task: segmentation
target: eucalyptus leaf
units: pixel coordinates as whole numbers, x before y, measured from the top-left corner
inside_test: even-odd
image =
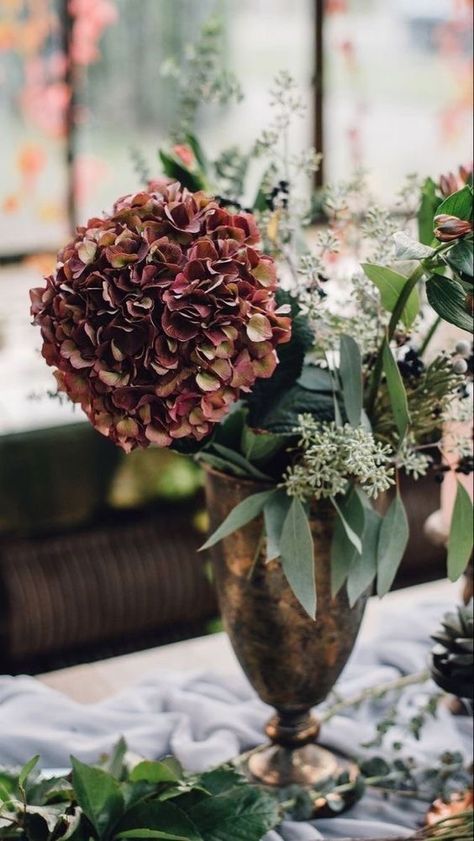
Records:
[[[352,486],[336,507],[337,516],[335,522],[331,547],[331,590],[333,597],[337,594],[345,582],[352,565],[356,559],[360,558],[361,554],[354,545],[347,532],[347,526],[350,522],[351,531],[359,538],[360,547],[362,551],[362,543],[361,538],[363,534],[365,521],[365,511],[359,495]]]
[[[247,497],[234,508],[218,528],[208,539],[200,549],[200,551],[208,549],[240,528],[244,526],[261,514],[267,502],[276,491],[273,489],[266,491],[262,491]]]
[[[363,401],[362,360],[359,346],[353,338],[347,335],[342,335],[340,339],[340,357],[339,370],[342,386],[342,391],[345,410],[350,424],[354,427],[360,426]]]
[[[436,313],[446,321],[468,332],[472,332],[473,328],[473,319],[471,314],[467,311],[466,304],[466,292],[457,280],[450,278],[433,274],[426,284],[426,290],[428,301]]]
[[[307,514],[300,500],[294,497],[289,508],[283,524],[280,540],[281,563],[286,577],[294,594],[308,615],[314,619],[316,612],[316,592],[314,550],[313,540]]]
[[[237,452],[216,442],[214,442],[212,446],[213,449],[228,462],[245,471],[248,476],[264,481],[268,481],[270,477],[250,463],[244,456]]]
[[[242,478],[248,478],[248,472],[244,469],[227,460],[216,455],[208,451],[203,451],[196,456],[198,461],[209,465],[217,470]]]
[[[383,307],[389,312],[393,312],[400,296],[407,281],[407,277],[402,274],[387,267],[369,263],[365,263],[361,265],[367,276],[379,290]],[[416,286],[412,291],[404,308],[401,316],[401,320],[407,328],[410,328],[418,314],[420,309],[420,298]]]
[[[392,585],[407,545],[409,536],[409,527],[406,512],[400,496],[397,492],[382,520],[380,527],[377,551],[377,593],[380,598],[389,591]]]
[[[406,391],[401,374],[390,347],[388,341],[385,341],[383,349],[383,367],[386,378],[388,391],[394,419],[401,441],[404,437],[407,429],[410,422],[410,418]]]
[[[471,557],[473,546],[473,508],[471,498],[462,483],[458,481],[455,502],[453,510],[448,546],[447,565],[448,576],[451,581],[456,581],[464,571]]]
[[[118,781],[105,771],[84,764],[74,757],[71,757],[72,771],[72,781],[78,804],[95,829],[100,839],[105,838],[120,818],[124,810],[124,801]]]
[[[372,509],[365,508],[364,529],[362,540],[362,552],[360,556],[356,555],[353,559],[347,580],[347,591],[350,605],[352,608],[359,598],[369,587],[376,577],[377,571],[377,550],[380,528],[382,519],[379,514]]]
[[[328,370],[314,365],[305,364],[303,368],[301,375],[297,381],[300,386],[311,391],[332,392],[332,381]]]
[[[284,489],[278,489],[270,498],[266,503],[264,509],[264,518],[266,537],[266,558],[268,562],[279,557],[281,553],[280,546],[282,529],[292,501]]]
[[[471,221],[473,214],[473,193],[472,188],[466,184],[463,188],[444,199],[437,208],[436,215],[444,214],[454,216],[462,220]]]
[[[334,497],[331,497],[331,501],[335,508],[342,524],[348,539],[358,553],[360,554],[362,550],[361,538],[353,526],[352,519],[352,513],[350,507],[340,508]]]

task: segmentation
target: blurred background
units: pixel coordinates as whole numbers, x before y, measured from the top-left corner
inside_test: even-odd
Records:
[[[136,189],[136,160],[144,160],[152,175],[159,174],[157,151],[177,121],[177,86],[173,68],[189,56],[189,50],[209,16],[218,13],[223,25],[222,72],[234,71],[243,86],[244,100],[235,106],[201,108],[195,129],[211,154],[230,144],[248,147],[269,120],[268,90],[277,71],[287,69],[300,85],[309,106],[294,143],[303,147],[313,144],[324,154],[319,183],[343,179],[361,165],[370,171],[372,191],[387,204],[408,173],[436,176],[470,159],[472,147],[472,2],[463,0],[200,0],[0,0],[0,669],[34,671],[203,632],[211,628],[216,605],[203,563],[194,556],[203,529],[199,471],[192,462],[165,452],[134,453],[126,460],[67,405],[44,396],[55,387],[50,371],[39,356],[40,335],[30,327],[28,292],[54,264],[54,253],[76,223],[109,208],[117,196]],[[404,570],[411,581],[437,573],[430,557],[430,569]]]

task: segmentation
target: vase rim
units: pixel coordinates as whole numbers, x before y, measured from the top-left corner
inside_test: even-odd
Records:
[[[233,484],[240,484],[252,486],[257,486],[263,488],[277,488],[277,482],[260,480],[256,478],[235,476],[213,467],[205,462],[202,462],[201,467],[208,473]]]

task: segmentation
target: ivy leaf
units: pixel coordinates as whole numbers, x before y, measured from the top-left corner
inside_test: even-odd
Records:
[[[448,576],[451,581],[456,581],[464,571],[471,557],[473,545],[472,506],[471,498],[462,483],[458,481],[455,502],[452,517],[448,545],[447,566]]]
[[[446,259],[450,266],[464,275],[472,278],[474,274],[474,251],[472,238],[471,240],[463,239],[456,243],[446,254]]]
[[[283,525],[289,510],[291,503],[291,499],[283,489],[278,489],[270,498],[266,503],[264,509],[264,518],[266,537],[266,557],[268,562],[281,556],[280,544]]]
[[[471,314],[467,311],[466,304],[466,294],[460,283],[456,280],[442,276],[436,275],[432,275],[426,284],[426,290],[428,301],[437,314],[446,321],[458,327],[467,331],[472,332],[473,328],[473,319]]]
[[[139,782],[143,781],[155,784],[162,783],[177,782],[179,778],[174,769],[165,763],[157,761],[148,761],[144,760],[136,765],[130,773],[129,778],[130,782]]]
[[[395,360],[388,342],[389,341],[385,341],[383,351],[383,366],[387,382],[387,386],[395,423],[401,439],[403,439],[410,421],[407,397],[405,387],[397,364]]]
[[[381,523],[377,551],[377,593],[380,598],[390,590],[407,545],[409,536],[409,527],[406,512],[400,495],[397,493],[390,505]]]
[[[340,339],[340,361],[339,370],[342,386],[342,391],[345,410],[350,424],[354,427],[360,426],[363,400],[362,363],[360,349],[356,341],[351,337],[347,335],[342,335]]]
[[[39,755],[35,755],[23,766],[20,772],[18,779],[18,787],[22,790],[24,790],[25,784],[29,776],[34,769],[38,763],[40,758]]]
[[[473,211],[473,193],[472,189],[469,185],[465,185],[462,189],[452,194],[442,201],[437,208],[436,215],[444,214],[454,216],[462,220],[468,221],[472,219]]]
[[[275,492],[273,489],[267,491],[259,492],[247,497],[234,508],[218,528],[208,539],[199,551],[208,549],[217,543],[254,519],[261,514],[266,503]]]
[[[418,226],[418,235],[420,240],[423,244],[428,245],[432,242],[433,238],[434,223],[433,220],[442,199],[437,193],[437,187],[433,179],[427,178],[422,186],[420,207],[417,214]]]
[[[367,276],[379,290],[383,307],[389,312],[393,312],[402,291],[407,282],[407,277],[387,267],[369,263],[365,263],[361,265]],[[412,290],[401,316],[401,320],[407,328],[410,328],[418,314],[420,309],[420,300],[417,288],[416,287]]]
[[[365,512],[360,497],[352,486],[340,502],[339,507],[335,505],[337,516],[335,523],[331,548],[331,590],[333,597],[338,593],[346,580],[350,569],[355,559],[360,558],[361,554],[347,534],[347,527],[349,523],[351,530],[359,539],[360,549],[362,549],[361,537],[363,533],[365,520]]]
[[[283,524],[280,540],[281,563],[286,577],[294,594],[304,609],[313,620],[316,616],[316,593],[314,551],[313,539],[306,512],[300,500],[294,497],[289,508]]]
[[[279,823],[280,817],[276,797],[260,788],[251,786],[238,786],[222,794],[202,800],[187,813],[199,830],[201,838],[208,841],[260,841],[265,834]]]
[[[118,781],[105,771],[84,764],[74,757],[71,757],[72,769],[72,782],[78,804],[95,829],[99,838],[105,838],[120,818],[124,810],[124,802]]]
[[[164,802],[154,800],[146,802],[142,800],[126,812],[116,829],[113,837],[122,838],[156,838],[175,839],[179,841],[183,838],[187,841],[204,841],[205,837],[199,831],[194,822],[184,810],[168,800]],[[152,833],[162,832],[164,836],[147,834]]]
[[[362,540],[362,552],[360,556],[354,555],[347,579],[347,591],[350,605],[352,608],[359,598],[368,588],[374,580],[377,573],[377,548],[382,517],[370,507],[365,509],[364,529]]]

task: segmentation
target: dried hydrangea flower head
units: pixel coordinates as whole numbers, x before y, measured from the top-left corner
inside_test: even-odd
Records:
[[[118,199],[111,215],[89,220],[59,254],[55,273],[46,279],[46,287],[31,290],[31,312],[43,335],[43,357],[54,368],[59,388],[82,407],[92,424],[126,451],[151,444],[169,447],[178,438],[205,439],[242,392],[249,392],[258,377],[270,378],[277,364],[276,346],[291,339],[291,321],[283,308],[278,309],[275,299],[276,269],[272,259],[258,251],[260,236],[252,214],[231,214],[202,192],[192,193],[175,183],[151,182],[148,191]]]

